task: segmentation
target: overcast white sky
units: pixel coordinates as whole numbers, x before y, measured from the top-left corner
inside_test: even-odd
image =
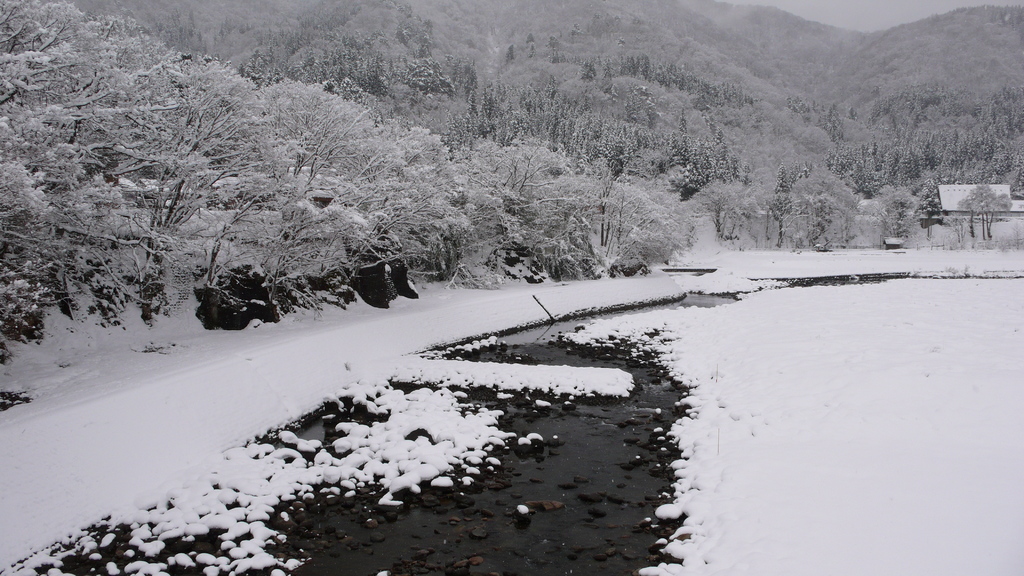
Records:
[[[996,5],[1015,6],[1024,5],[1024,0],[1009,1],[1005,0],[976,1],[966,0],[724,0],[733,4],[767,5],[774,6],[807,19],[845,28],[863,31],[875,31],[922,19],[934,14],[944,13],[959,7],[985,5]]]

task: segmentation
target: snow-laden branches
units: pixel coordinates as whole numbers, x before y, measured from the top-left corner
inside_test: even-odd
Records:
[[[69,4],[19,0],[0,0],[0,261],[8,272],[4,282],[27,281],[61,303],[63,311],[97,310],[111,321],[129,305],[138,306],[147,321],[195,293],[203,306],[229,301],[261,303],[276,314],[295,305],[310,306],[329,295],[339,301],[350,297],[349,281],[361,268],[402,258],[415,270],[439,281],[494,274],[499,252],[522,254],[541,273],[556,278],[594,277],[618,266],[666,258],[681,243],[674,206],[654,183],[626,182],[618,170],[575,164],[563,154],[533,142],[483,143],[452,158],[438,135],[376,116],[370,109],[313,85],[288,81],[259,87],[219,62],[164,52],[128,20],[89,20]],[[41,260],[51,266],[28,266]]]

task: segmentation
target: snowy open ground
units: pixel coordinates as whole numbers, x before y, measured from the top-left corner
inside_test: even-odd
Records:
[[[1021,252],[999,251],[900,250],[891,251],[871,250],[838,250],[833,252],[793,251],[764,252],[754,251],[733,251],[709,248],[696,251],[683,258],[678,264],[695,268],[717,268],[722,273],[751,279],[774,278],[813,277],[835,275],[882,273],[957,274],[997,274],[1001,272],[1019,273],[1024,265],[1024,256]]]
[[[749,295],[736,304],[713,309],[690,308],[598,322],[578,338],[663,330],[674,339],[660,351],[677,376],[695,385],[693,419],[683,419],[672,430],[690,460],[678,463],[677,504],[658,511],[666,517],[685,512],[689,517],[669,549],[685,562],[647,570],[645,574],[747,574],[764,576],[838,574],[1014,575],[1024,573],[1024,362],[1024,280],[897,280],[885,284],[772,290]],[[1012,259],[1003,254],[965,263],[978,271],[1011,269]],[[789,270],[804,265],[796,255],[787,255],[778,266],[791,266],[777,276],[795,275]],[[751,263],[758,276],[768,276],[769,264]],[[724,262],[742,260],[742,255],[725,255]],[[897,271],[884,264],[871,271]]]
[[[683,530],[692,535],[669,546],[686,558],[685,566],[664,566],[654,572],[698,574],[1020,574],[1024,567],[1024,419],[1024,364],[1019,353],[1024,343],[1024,280],[902,280],[879,285],[763,291],[727,307],[651,313],[599,325],[598,332],[658,325],[676,338],[664,352],[679,376],[694,383],[699,412],[673,429],[690,461],[680,467],[680,489],[678,508],[691,516]],[[168,321],[154,330],[62,332],[40,345],[19,348],[19,361],[3,369],[1,390],[28,390],[37,399],[0,415],[0,568],[109,514],[129,514],[150,495],[190,482],[224,461],[223,452],[316,406],[322,399],[358,382],[394,372],[404,355],[430,346],[545,318],[530,296],[536,294],[553,313],[663,296],[679,289],[667,276],[511,289],[490,292],[428,290],[420,301],[401,301],[389,312],[363,308],[231,333],[202,332],[189,323]],[[678,279],[685,289],[728,291],[754,288],[747,279],[884,272],[1024,272],[1024,254],[910,251],[906,253],[725,253],[696,255],[685,265],[721,268],[716,274]]]

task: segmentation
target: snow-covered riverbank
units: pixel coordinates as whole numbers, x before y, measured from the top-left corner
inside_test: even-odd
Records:
[[[427,347],[546,319],[534,295],[555,315],[633,301],[657,299],[680,294],[680,289],[666,274],[651,277],[486,291],[427,291],[420,301],[399,300],[391,311],[360,307],[315,321],[310,318],[233,333],[201,332],[193,328],[94,332],[85,337],[64,333],[36,347],[21,347],[22,360],[4,369],[4,389],[26,390],[36,398],[0,414],[0,568],[110,514],[118,515],[135,508],[137,498],[183,483],[220,461],[222,452],[302,415],[349,383],[389,368],[399,357]],[[159,352],[143,353],[148,344],[138,338],[155,338]]]
[[[880,285],[761,292],[731,307],[664,314],[676,323],[663,325],[680,338],[671,358],[680,376],[699,384],[700,416],[677,427],[681,448],[694,456],[680,484],[702,489],[679,494],[693,537],[672,546],[686,555],[691,573],[735,572],[744,566],[787,566],[790,574],[821,573],[843,562],[855,574],[879,566],[906,573],[908,563],[931,550],[937,562],[953,553],[1024,565],[1000,546],[1011,537],[1020,540],[1024,506],[1003,488],[1021,478],[1021,428],[1006,417],[1024,409],[1012,379],[1024,370],[1013,350],[1020,350],[1022,281],[908,281]],[[349,384],[391,372],[402,356],[430,346],[546,319],[534,295],[554,314],[668,296],[686,290],[732,293],[771,285],[748,279],[886,272],[1022,272],[1024,257],[1016,253],[747,253],[704,255],[685,264],[720,268],[714,275],[672,278],[659,274],[646,278],[505,289],[491,292],[427,290],[420,301],[400,301],[388,312],[361,307],[316,319],[299,317],[237,333],[203,332],[193,322],[97,331],[69,325],[40,345],[21,347],[17,363],[2,368],[2,390],[29,391],[34,401],[0,414],[0,571],[22,557],[110,514],[128,514],[151,495],[187,483],[221,463],[224,451],[304,413]],[[955,511],[948,524],[933,521],[919,536],[915,514]],[[920,481],[964,468],[944,487],[922,493]],[[897,501],[909,490],[921,501],[911,506],[884,506],[886,493]],[[938,530],[969,540],[971,546],[945,546]],[[986,528],[957,531],[955,513]],[[992,490],[978,490],[975,481],[983,474],[993,478]],[[818,438],[801,451],[793,438]],[[984,384],[977,394],[962,387],[966,381]],[[984,516],[994,502],[1002,505],[990,521]],[[718,459],[718,430],[727,459]]]
[[[1016,575],[1024,568],[1024,445],[1024,359],[1024,280],[900,280],[874,285],[804,288],[759,292],[727,307],[654,312],[598,322],[574,338],[582,340],[640,334],[659,329],[671,340],[659,352],[676,376],[693,385],[693,417],[678,422],[672,430],[688,460],[677,462],[677,503],[659,509],[659,517],[689,516],[667,549],[682,561],[643,571],[647,575],[798,575],[843,574]]]

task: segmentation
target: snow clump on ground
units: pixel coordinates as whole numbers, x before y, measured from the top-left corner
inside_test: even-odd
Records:
[[[518,365],[512,368],[509,364],[482,362],[467,362],[455,360],[413,360],[399,365],[387,376],[389,380],[435,386],[466,388],[480,387],[503,391],[536,391],[559,395],[585,396],[596,395],[621,397],[628,396],[633,387],[632,376],[621,369],[530,365]]]

